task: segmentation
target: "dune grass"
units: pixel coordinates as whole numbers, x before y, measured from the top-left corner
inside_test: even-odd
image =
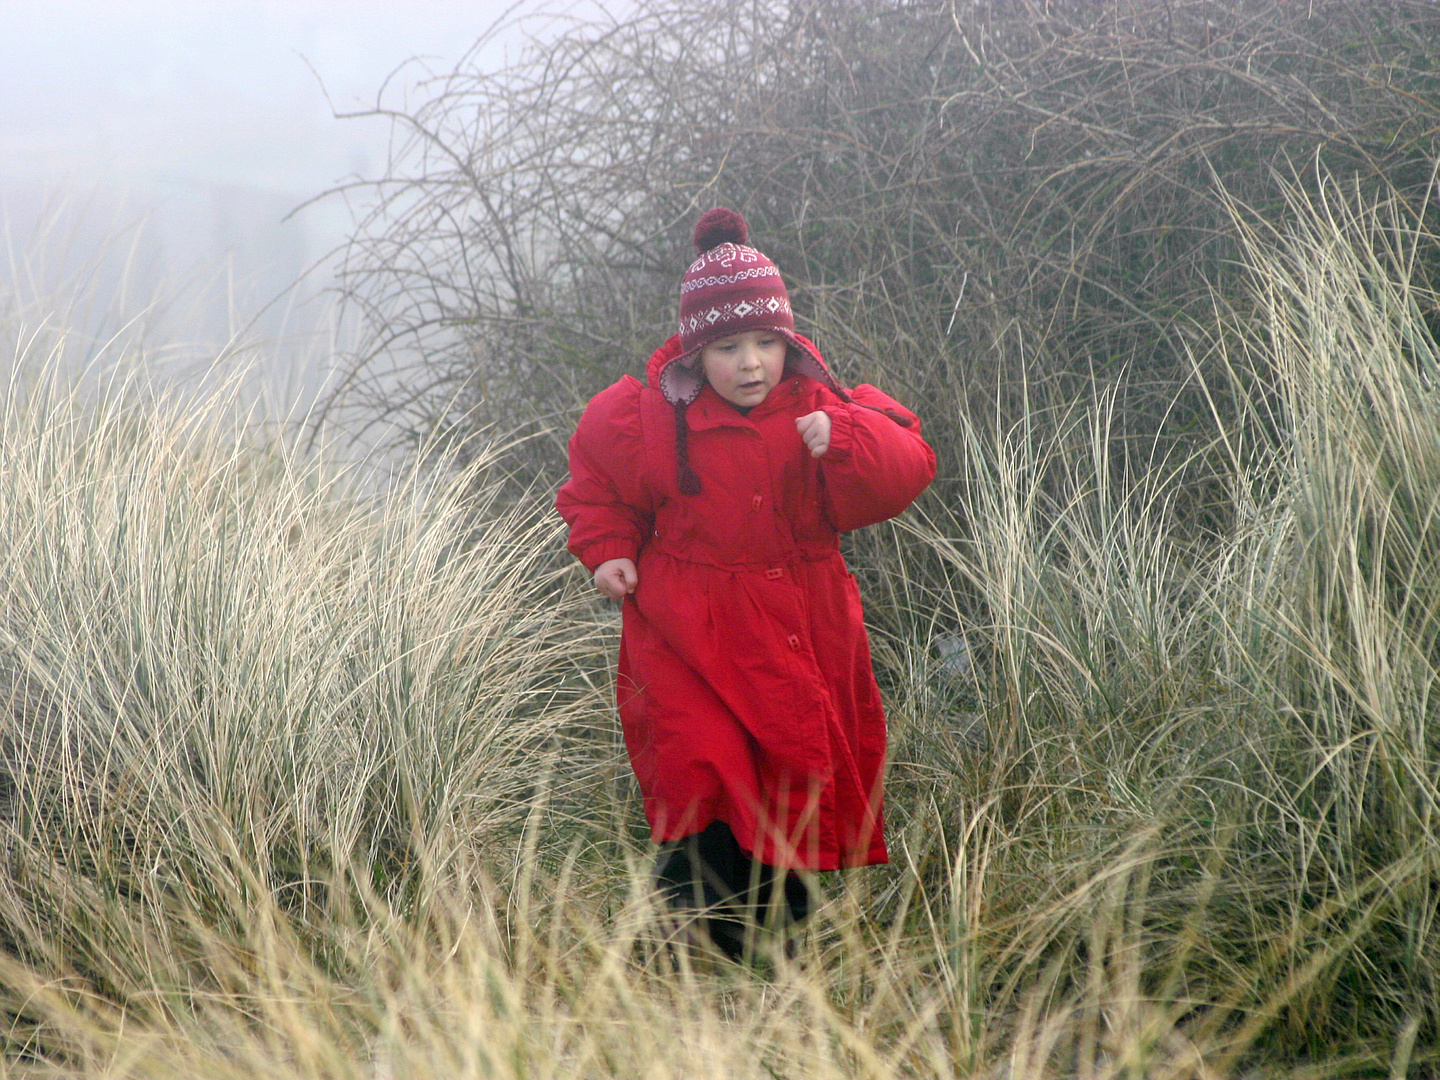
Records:
[[[674,965],[655,944],[647,851],[608,698],[616,619],[567,560],[546,491],[516,497],[501,453],[402,479],[379,496],[277,437],[237,435],[223,408],[113,388],[81,395],[50,374],[11,380],[0,423],[0,1076],[173,1077],[1162,1077],[1423,1075],[1437,1068],[1436,648],[1440,630],[1440,360],[1409,265],[1435,250],[1396,210],[1328,192],[1294,200],[1286,227],[1265,229],[1236,209],[1264,324],[1194,336],[1233,372],[1228,414],[1229,531],[1203,541],[1170,525],[1188,473],[1172,461],[1135,480],[1114,473],[1111,408],[1076,409],[1032,430],[966,422],[962,502],[927,505],[871,536],[862,560],[891,722],[891,866],[818,880],[821,904],[798,957],[745,969]],[[44,373],[44,357],[21,355],[19,370]]]

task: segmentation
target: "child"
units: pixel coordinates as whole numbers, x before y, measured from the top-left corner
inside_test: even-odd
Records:
[[[714,945],[736,960],[747,951],[756,921],[801,922],[809,912],[806,889],[795,873],[885,862],[881,788],[886,733],[855,581],[840,555],[838,533],[890,518],[904,509],[933,479],[936,461],[914,415],[870,385],[843,390],[812,343],[795,332],[787,291],[773,262],[747,244],[747,226],[738,213],[720,208],[701,216],[694,235],[698,256],[681,281],[679,331],[651,355],[645,385],[628,375],[591,400],[569,445],[571,476],[558,492],[557,508],[570,526],[569,550],[591,570],[599,590],[624,604],[616,696],[627,748],[640,785],[652,836],[661,846],[655,878],[673,911],[706,927]]]

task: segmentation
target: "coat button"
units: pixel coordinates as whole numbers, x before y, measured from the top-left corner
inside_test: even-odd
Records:
[[[779,580],[783,575],[783,570],[778,567],[773,567],[766,570],[764,576],[769,580]]]
[[[802,645],[799,638],[796,634],[791,634],[787,639],[787,643],[792,650],[798,651]]]
[[[751,500],[752,510],[756,511],[760,511],[763,501],[762,497],[758,492],[753,495]]]

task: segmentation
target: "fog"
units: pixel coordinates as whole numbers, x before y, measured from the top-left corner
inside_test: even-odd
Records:
[[[497,0],[408,0],[404,3],[247,0],[0,1],[0,214],[9,278],[0,296],[12,310],[70,304],[98,333],[146,308],[167,334],[184,338],[192,365],[238,337],[259,345],[275,395],[292,398],[311,395],[322,376],[331,327],[324,290],[331,280],[325,258],[349,233],[351,213],[338,197],[297,209],[321,192],[357,177],[372,177],[384,167],[389,130],[379,119],[336,119],[335,114],[371,106],[390,75],[392,103],[428,72],[449,71],[493,21],[540,7]],[[514,30],[486,49],[479,61],[498,67],[524,40]]]

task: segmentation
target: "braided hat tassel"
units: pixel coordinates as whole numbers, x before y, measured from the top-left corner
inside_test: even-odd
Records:
[[[688,424],[686,416],[687,405],[683,402],[676,402],[674,406],[676,427],[677,478],[679,490],[685,495],[696,495],[700,493],[701,486],[699,478],[688,461]]]

